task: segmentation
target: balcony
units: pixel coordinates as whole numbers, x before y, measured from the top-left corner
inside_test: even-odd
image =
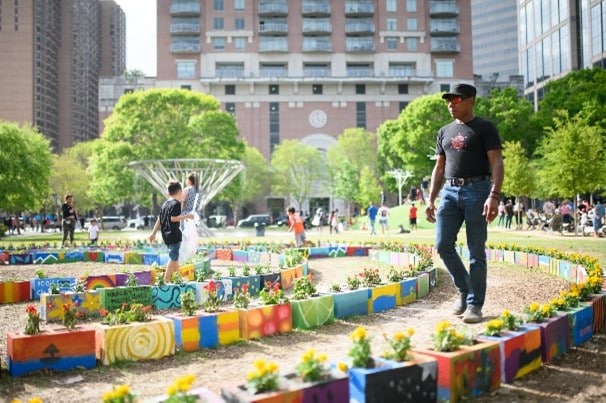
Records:
[[[184,34],[199,34],[200,32],[200,24],[186,23],[172,23],[170,26],[170,33],[175,35]]]
[[[282,66],[262,66],[260,69],[260,77],[267,78],[275,78],[286,77],[288,73],[286,67]]]
[[[288,24],[284,22],[263,22],[259,24],[259,34],[271,35],[280,34],[288,34]]]
[[[375,46],[373,42],[372,38],[346,38],[346,52],[353,53],[371,53],[375,51]]]
[[[331,9],[329,1],[306,1],[304,0],[302,6],[302,16],[326,16],[331,14]]]
[[[317,38],[304,38],[302,46],[302,52],[332,52],[332,43],[329,37],[325,39],[315,37]]]
[[[289,50],[288,41],[286,37],[260,37],[259,48],[259,52],[288,52]]]
[[[457,40],[436,40],[432,39],[430,48],[430,52],[435,53],[456,53],[460,52],[460,46]]]
[[[346,34],[371,34],[375,32],[375,28],[373,22],[353,22],[349,21],[351,22],[346,22],[345,29]]]
[[[459,26],[456,22],[450,23],[443,23],[430,21],[430,34],[433,36],[451,36],[459,34]]]
[[[261,2],[258,6],[258,14],[266,16],[271,15],[278,16],[286,16],[288,13],[288,6],[286,2]]]
[[[201,47],[199,43],[191,42],[175,42],[170,45],[170,49],[171,53],[176,54],[195,54],[201,52]]]
[[[430,1],[430,7],[429,11],[430,17],[454,17],[458,16],[459,12],[458,8],[455,1]]]
[[[369,66],[348,66],[347,69],[347,77],[372,77],[373,75],[373,69]]]
[[[328,33],[329,35],[332,31],[332,25],[327,21],[323,21],[307,20],[303,19],[302,30],[303,34],[323,34]]]
[[[192,2],[180,3],[175,3],[171,4],[170,9],[170,14],[173,16],[200,16],[200,1],[190,1]]]
[[[331,74],[330,69],[328,66],[304,66],[303,71],[303,76],[305,77],[320,78],[326,77],[330,77]]]
[[[243,68],[223,68],[217,67],[216,72],[216,77],[223,78],[240,78],[244,77],[244,72]]]
[[[374,15],[374,5],[372,1],[345,1],[345,16],[370,16]]]

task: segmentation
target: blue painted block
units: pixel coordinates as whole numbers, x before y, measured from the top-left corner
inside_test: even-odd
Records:
[[[202,289],[196,285],[201,283],[187,283],[183,284],[166,284],[162,286],[152,286],[152,304],[155,309],[172,309],[181,307],[181,296],[186,292],[193,291],[195,295],[199,292],[198,288]]]
[[[219,332],[217,322],[217,315],[209,315],[207,316],[201,316],[199,319],[200,347],[207,348],[216,348],[219,344]]]
[[[31,372],[46,369],[61,371],[65,371],[80,368],[85,368],[90,369],[96,367],[96,358],[95,353],[83,356],[64,357],[55,361],[49,362],[48,359],[41,359],[24,362],[14,362],[9,358],[7,361],[8,370],[11,376],[21,376]]]
[[[124,264],[124,252],[106,251],[105,254],[105,263],[111,263]]]
[[[232,259],[233,261],[242,262],[248,262],[248,252],[244,250],[232,250]]]
[[[369,313],[376,313],[395,308],[397,296],[399,295],[399,283],[390,283],[381,285],[368,289],[368,309]]]
[[[253,263],[259,263],[261,260],[261,252],[255,251],[248,251],[248,262]]]
[[[148,253],[144,253],[143,256],[143,265],[148,265],[159,264],[159,259],[158,254],[153,253],[153,254]]]
[[[309,257],[312,258],[325,258],[329,256],[329,248],[327,247],[310,247],[309,250]]]
[[[575,308],[571,311],[566,312],[568,319],[570,331],[570,338],[571,346],[578,346],[589,340],[593,335],[593,305],[580,304],[578,308]]]
[[[368,315],[368,290],[367,288],[342,292],[333,294],[334,308],[335,318],[344,318],[356,315]]]
[[[248,286],[249,292],[253,296],[258,294],[261,288],[261,275],[254,275],[242,276],[228,277],[231,281],[232,290],[232,294],[236,288],[239,289],[245,284],[249,285]],[[230,295],[230,299],[234,296]]]
[[[404,305],[416,301],[417,297],[417,277],[407,278],[400,282],[400,293],[397,302],[398,305]]]
[[[167,253],[163,253],[158,255],[158,265],[163,266],[164,266],[168,263],[169,259],[169,257]]]
[[[75,250],[77,251],[68,251],[63,253],[63,252],[59,253],[59,261],[63,263],[69,263],[82,262],[84,259],[84,255],[83,251]]]
[[[573,280],[570,275],[570,263],[567,261],[563,260],[559,261],[559,272],[558,276],[561,278],[569,280]],[[575,275],[574,281],[576,281],[576,272]]]
[[[30,280],[31,300],[39,300],[42,293],[50,294],[51,284],[56,284],[61,292],[73,291],[75,287],[76,283],[76,277],[59,277],[55,278],[35,278]]]

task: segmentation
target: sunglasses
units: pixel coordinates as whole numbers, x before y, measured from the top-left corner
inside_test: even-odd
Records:
[[[454,96],[447,99],[446,98],[446,103],[450,103],[456,105],[461,103],[470,97],[456,96]]]

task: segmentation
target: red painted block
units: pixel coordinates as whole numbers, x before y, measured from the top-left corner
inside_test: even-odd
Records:
[[[8,303],[29,301],[31,300],[30,285],[30,281],[10,281],[6,282],[0,282],[0,303]]]

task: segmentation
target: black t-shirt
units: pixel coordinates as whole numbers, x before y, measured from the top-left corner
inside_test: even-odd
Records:
[[[470,121],[464,124],[460,124],[455,121],[441,128],[437,135],[436,154],[446,155],[445,177],[470,178],[485,175],[490,175],[491,170],[486,151],[501,149],[501,141],[496,126],[491,122],[483,118],[475,117]]]
[[[160,211],[160,227],[163,240],[168,246],[182,241],[182,233],[180,229],[180,222],[171,222],[171,217],[181,215],[181,203],[174,199],[169,199],[164,202]]]

